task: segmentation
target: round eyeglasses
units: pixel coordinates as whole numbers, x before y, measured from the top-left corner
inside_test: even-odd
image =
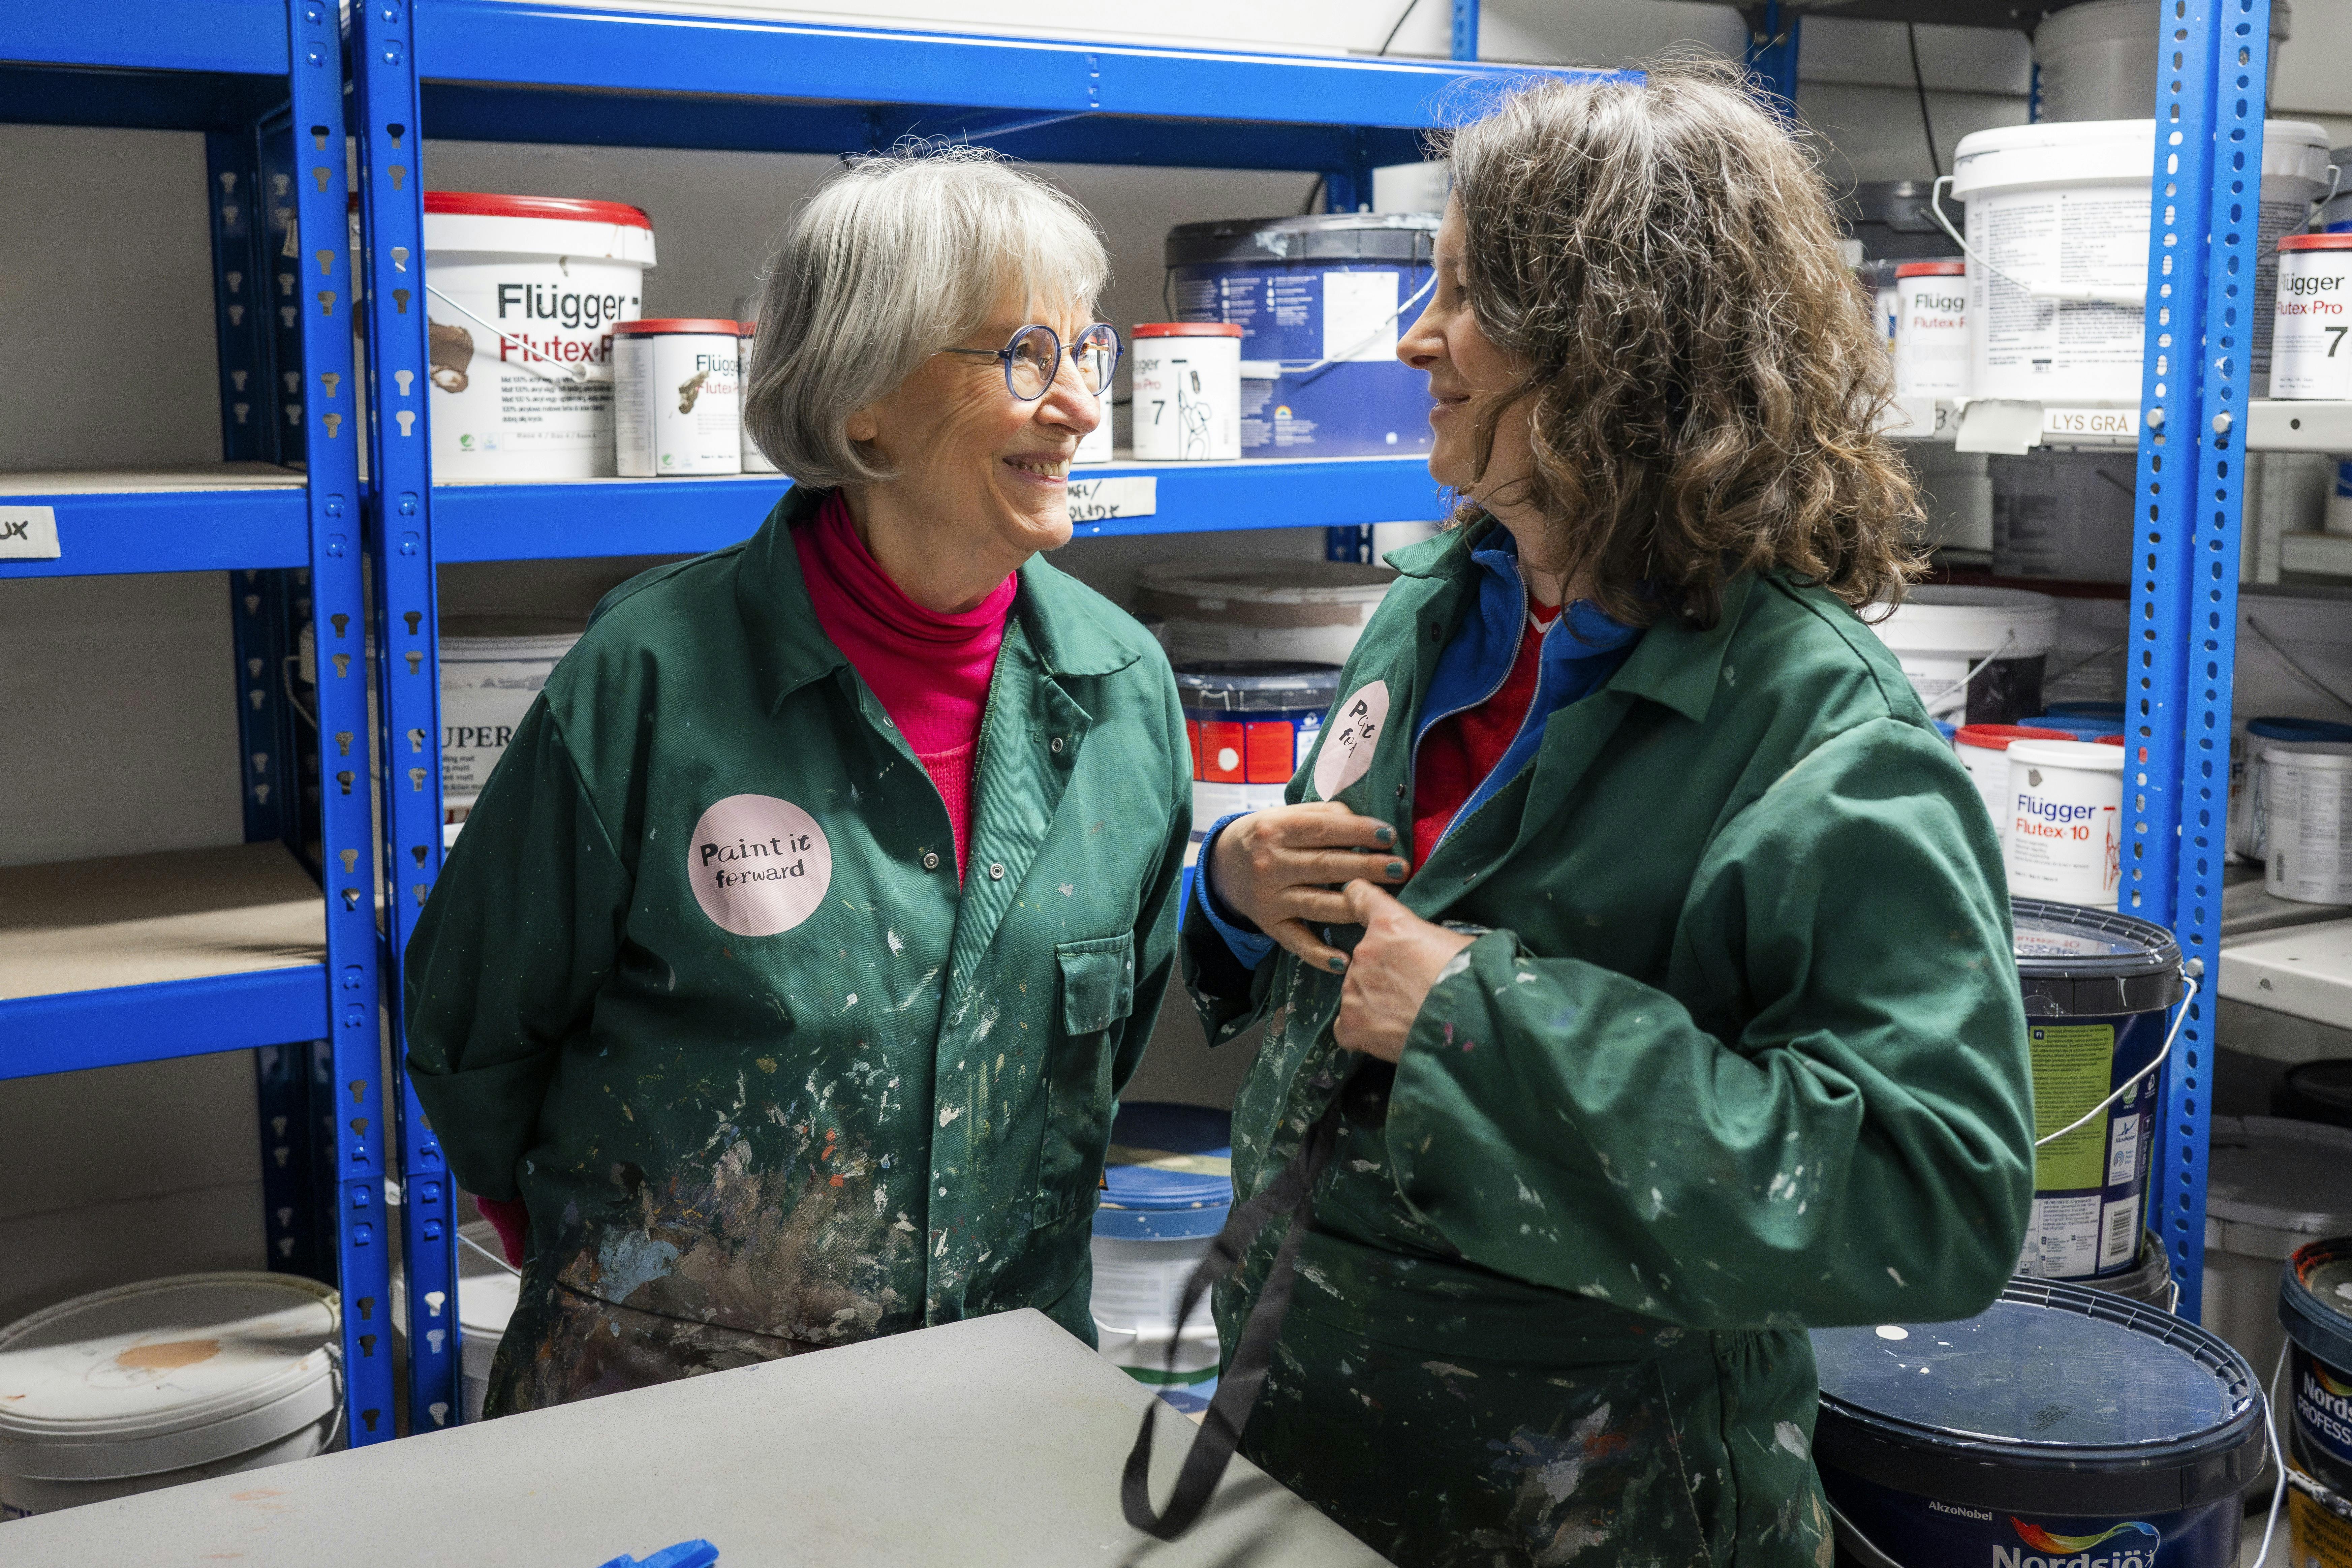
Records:
[[[1055,331],[1041,323],[1019,328],[1003,349],[994,351],[961,348],[946,349],[945,353],[1002,361],[1007,389],[1016,399],[1025,402],[1040,399],[1056,378],[1066,351]],[[1084,387],[1099,397],[1111,384],[1111,376],[1121,352],[1121,342],[1114,327],[1097,322],[1083,331],[1066,351]]]

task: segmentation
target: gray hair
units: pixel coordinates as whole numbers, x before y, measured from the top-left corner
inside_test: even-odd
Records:
[[[854,411],[887,395],[930,356],[982,328],[1006,299],[1092,307],[1109,276],[1108,253],[1092,220],[1072,197],[990,150],[954,143],[910,143],[850,163],[818,188],[780,234],[761,290],[754,357],[744,388],[744,421],[761,450],[798,483],[824,488],[891,478],[877,454],[847,437],[845,422]]]

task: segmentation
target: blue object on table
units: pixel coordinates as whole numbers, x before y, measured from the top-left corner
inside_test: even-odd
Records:
[[[657,1551],[641,1560],[625,1553],[603,1564],[599,1568],[709,1568],[719,1562],[719,1549],[706,1540],[694,1539]]]

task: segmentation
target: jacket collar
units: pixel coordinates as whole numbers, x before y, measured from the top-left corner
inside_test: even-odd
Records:
[[[790,529],[812,518],[832,492],[815,487],[793,485],[743,548],[736,590],[739,609],[750,632],[754,671],[764,709],[772,716],[785,699],[805,685],[847,667],[848,661],[817,624]],[[1108,676],[1139,658],[1134,637],[1122,637],[1107,617],[1119,613],[1040,558],[1033,557],[1019,571],[1021,581],[1013,613],[1018,617],[1047,678]]]

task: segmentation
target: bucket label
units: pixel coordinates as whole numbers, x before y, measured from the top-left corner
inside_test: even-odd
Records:
[[[2052,1136],[2081,1119],[2150,1059],[2167,1016],[2160,1012],[2134,1016],[2126,1024],[2119,1051],[2117,1026],[2112,1021],[2037,1025],[2029,1028],[2037,1139],[2053,1139],[2037,1149],[2032,1211],[2016,1272],[2042,1278],[2082,1279],[2130,1268],[2138,1256],[2154,1087],[2142,1079],[2103,1113],[2060,1137]]]
[[[1823,1465],[1823,1487],[1851,1529],[1905,1568],[2231,1568],[2239,1535],[2237,1497],[2177,1512],[2126,1518],[2027,1515],[2006,1509],[1955,1504],[1879,1487]]]
[[[686,854],[686,875],[703,913],[722,930],[741,936],[766,936],[788,931],[805,921],[822,902],[829,886],[833,859],[827,837],[814,818],[798,805],[775,797],[745,793],[726,797],[705,810],[696,826]]]
[[[2299,1447],[2307,1452],[2313,1451],[2352,1471],[2352,1374],[2331,1366],[2298,1347],[2295,1352],[2296,1367],[2294,1413]]]
[[[1391,696],[1384,681],[1376,679],[1350,695],[1333,710],[1329,724],[1334,727],[1317,758],[1313,780],[1317,798],[1329,801],[1364,776],[1370,768],[1381,734],[1385,731]]]

